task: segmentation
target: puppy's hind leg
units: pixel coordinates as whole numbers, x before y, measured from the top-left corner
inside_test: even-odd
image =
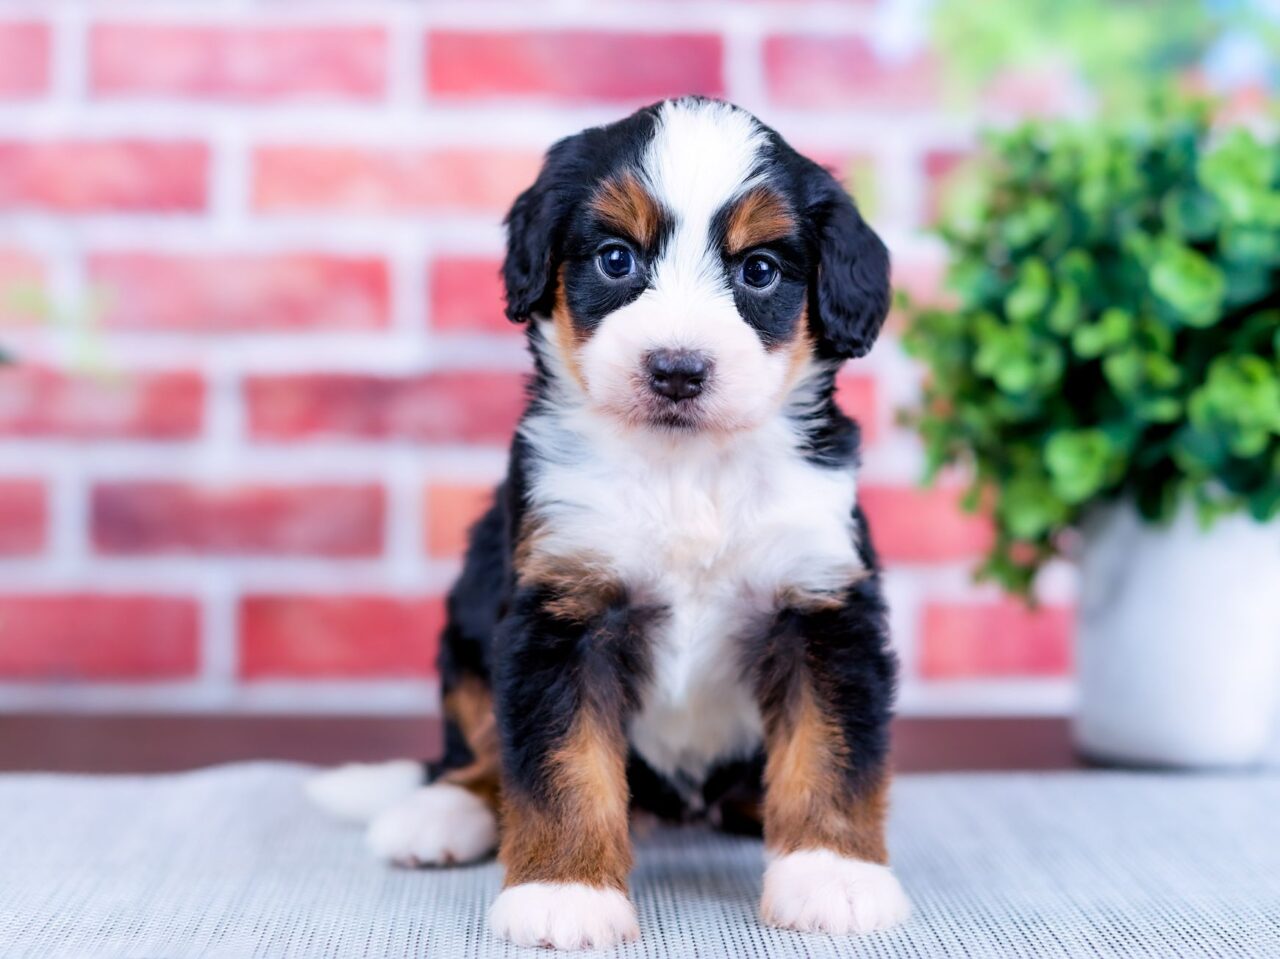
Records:
[[[321,806],[346,817],[369,823],[367,838],[371,849],[381,858],[406,866],[467,862],[487,855],[496,846],[499,769],[499,750],[486,667],[487,651],[503,593],[506,546],[504,498],[500,490],[492,507],[473,528],[463,570],[448,599],[448,619],[441,640],[438,667],[444,683],[445,751],[441,761],[428,764],[409,762],[342,768],[316,777],[308,791]]]
[[[372,818],[366,836],[369,847],[377,857],[408,867],[460,864],[484,858],[496,848],[500,771],[498,742],[491,697],[487,685],[476,677],[462,676],[445,695],[446,749],[444,760],[428,766],[429,782],[412,789]]]
[[[305,783],[306,796],[319,808],[339,819],[359,823],[367,823],[377,815],[410,795],[427,780],[426,764],[416,760],[405,759],[376,763],[351,763],[320,772]]]

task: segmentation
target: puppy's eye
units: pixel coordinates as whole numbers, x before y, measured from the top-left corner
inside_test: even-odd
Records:
[[[610,245],[602,250],[598,255],[598,261],[601,271],[608,277],[612,279],[622,279],[632,274],[635,270],[635,262],[634,257],[630,250],[620,245]]]
[[[757,289],[765,289],[773,285],[780,274],[779,266],[772,258],[759,254],[748,257],[744,262],[741,269],[742,280],[747,286]]]

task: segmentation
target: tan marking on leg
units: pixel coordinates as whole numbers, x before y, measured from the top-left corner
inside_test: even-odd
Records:
[[[835,719],[825,714],[810,683],[803,678],[783,715],[766,717],[768,752],[766,765],[765,838],[768,848],[777,853],[819,848],[831,849],[847,857],[878,863],[888,862],[883,828],[887,807],[886,791],[888,776],[884,775],[857,792],[851,789],[845,774],[847,751]]]
[[[491,693],[487,685],[476,676],[465,676],[444,696],[444,710],[447,717],[457,724],[473,756],[473,761],[465,767],[448,771],[440,780],[468,789],[498,812],[500,787],[500,746]]]
[[[754,247],[795,234],[797,222],[786,201],[777,193],[766,187],[758,187],[751,190],[738,200],[729,215],[725,240],[726,248],[732,256]]]
[[[628,825],[628,791],[625,767],[625,740],[622,734],[583,711],[563,743],[549,758],[549,793],[544,800],[506,791],[500,856],[506,867],[506,886],[532,882],[578,883],[624,890],[632,859]]]

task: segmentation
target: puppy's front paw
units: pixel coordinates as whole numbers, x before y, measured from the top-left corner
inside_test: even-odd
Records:
[[[801,850],[781,856],[770,864],[765,873],[761,910],[764,921],[769,925],[802,931],[838,934],[861,934],[888,929],[906,919],[910,911],[910,904],[897,879],[887,866],[845,857],[829,850]]]
[[[494,849],[497,838],[497,823],[493,812],[483,800],[460,786],[442,782],[419,788],[407,798],[376,816],[370,824],[366,836],[369,847],[379,857],[404,866],[442,865],[467,863],[482,858]]]
[[[489,914],[490,926],[497,935],[523,946],[549,946],[561,950],[604,949],[638,938],[639,930],[633,905],[622,892],[575,883],[526,883],[505,888],[493,905]]]

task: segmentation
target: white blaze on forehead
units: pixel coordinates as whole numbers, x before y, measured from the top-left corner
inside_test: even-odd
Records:
[[[767,141],[763,129],[750,115],[727,104],[710,101],[671,101],[661,106],[655,136],[648,148],[643,162],[645,175],[651,190],[680,221],[708,223],[717,210],[747,187]]]
[[[643,172],[649,189],[674,218],[674,230],[661,264],[669,269],[658,269],[655,279],[657,285],[674,280],[691,280],[711,262],[710,228],[713,217],[723,206],[753,185],[753,174],[768,140],[762,128],[750,115],[725,103],[686,100],[666,102],[660,109],[656,133],[645,154]]]

